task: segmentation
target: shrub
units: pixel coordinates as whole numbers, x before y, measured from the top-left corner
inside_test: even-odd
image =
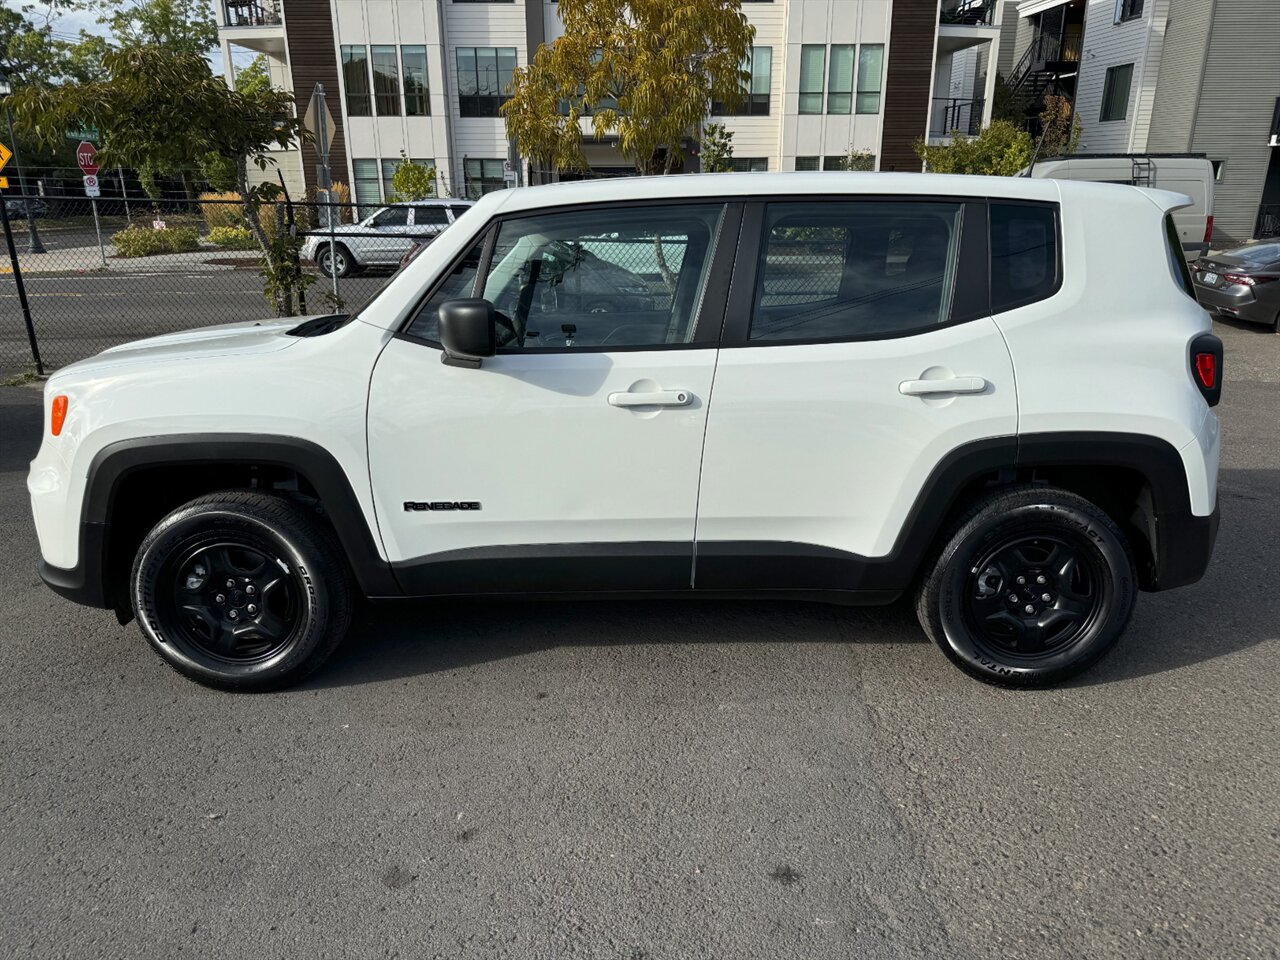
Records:
[[[220,248],[236,250],[258,250],[258,244],[249,228],[241,226],[219,226],[210,228],[207,240]]]
[[[138,226],[131,226],[114,234],[111,239],[121,257],[140,257],[168,253],[192,252],[199,249],[199,234],[195,228],[173,228],[154,230]]]
[[[953,137],[952,142],[946,145],[931,146],[920,140],[916,141],[915,150],[924,161],[929,172],[946,173],[1015,176],[1030,163],[1034,149],[1034,144],[1029,134],[1006,121],[994,121],[975,138]]]
[[[233,192],[216,193],[211,191],[200,194],[198,198],[202,215],[211,229],[217,227],[237,227],[243,225],[243,219],[240,194]]]

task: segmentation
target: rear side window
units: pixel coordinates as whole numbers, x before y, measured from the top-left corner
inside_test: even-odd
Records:
[[[749,341],[781,342],[847,340],[904,335],[944,323],[949,318],[960,232],[962,204],[954,202],[870,201],[772,203],[767,206]]]
[[[1187,295],[1195,299],[1195,291],[1189,268],[1183,253],[1180,238],[1175,224],[1172,215],[1166,215],[1164,220],[1166,247],[1172,273],[1176,282]]]
[[[414,217],[414,225],[419,226],[442,226],[448,223],[447,213],[443,206],[423,206],[415,208]]]
[[[1057,290],[1059,261],[1056,204],[997,202],[990,203],[991,297],[992,312],[996,313],[1047,298]]]

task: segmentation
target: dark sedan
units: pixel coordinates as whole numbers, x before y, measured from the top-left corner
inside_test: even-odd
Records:
[[[1229,317],[1271,326],[1280,334],[1280,238],[1255,242],[1234,250],[1199,259],[1191,266],[1198,301],[1209,311]]]

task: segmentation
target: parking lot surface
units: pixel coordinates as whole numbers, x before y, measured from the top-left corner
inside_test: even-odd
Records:
[[[1056,690],[1011,693],[970,681],[924,640],[906,603],[872,610],[789,603],[456,603],[379,608],[364,616],[339,654],[301,689],[251,697],[216,693],[191,684],[160,663],[133,626],[62,601],[40,584],[23,480],[41,428],[39,392],[27,387],[0,388],[0,674],[4,705],[0,713],[0,957],[56,957],[769,958],[1272,958],[1280,954],[1280,731],[1280,589],[1280,338],[1264,330],[1218,324],[1227,348],[1220,535],[1212,568],[1197,586],[1143,597],[1121,647],[1078,682]]]

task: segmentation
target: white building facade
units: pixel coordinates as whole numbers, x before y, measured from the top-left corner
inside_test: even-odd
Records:
[[[403,157],[436,169],[439,193],[473,197],[504,186],[502,169],[510,151],[499,109],[512,71],[564,32],[555,0],[222,0],[221,43],[229,79],[239,50],[266,54],[275,86],[293,92],[303,110],[316,83],[323,83],[338,130],[332,153],[332,179],[348,183],[362,207],[387,198],[391,173]],[[733,133],[734,169],[749,171],[843,169],[851,154],[877,169],[920,170],[913,141],[946,139],[950,118],[971,134],[988,122],[1000,32],[997,0],[742,0],[742,10],[756,29],[749,87],[743,106],[730,115],[709,115]],[[275,156],[291,190],[301,196],[319,183],[314,148],[306,146]],[[596,143],[588,135],[585,152],[593,176],[627,175],[633,167],[609,142]],[[524,168],[521,176],[538,182],[582,175]],[[684,170],[698,169],[692,150]]]

